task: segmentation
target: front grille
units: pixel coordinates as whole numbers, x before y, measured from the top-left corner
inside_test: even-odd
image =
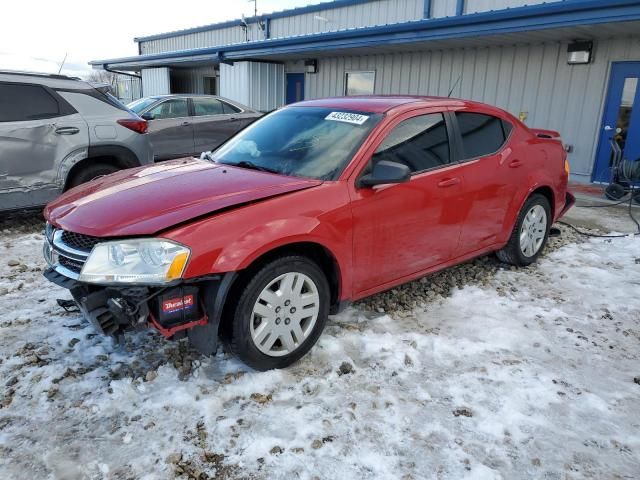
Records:
[[[88,254],[96,244],[104,240],[99,238],[67,231],[63,231],[61,239],[64,244],[75,249],[87,252]]]
[[[74,260],[64,256],[60,255],[59,258],[59,264],[64,267],[74,272],[79,274],[81,272],[84,262]]]

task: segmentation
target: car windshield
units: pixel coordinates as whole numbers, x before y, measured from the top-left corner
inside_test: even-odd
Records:
[[[139,114],[147,107],[154,103],[159,99],[156,98],[149,97],[145,98],[142,98],[134,101],[128,104],[127,108],[131,110],[137,114]]]
[[[274,112],[260,119],[234,137],[208,157],[219,163],[267,171],[285,175],[330,180],[334,180],[340,174],[364,140],[383,116],[378,114],[313,107],[289,107]]]

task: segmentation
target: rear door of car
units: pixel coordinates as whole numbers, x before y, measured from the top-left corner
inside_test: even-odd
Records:
[[[384,131],[367,165],[358,176],[368,173],[376,161],[387,160],[407,165],[412,172],[411,179],[406,183],[382,185],[371,188],[356,186],[352,196],[354,269],[353,276],[354,288],[358,295],[366,295],[391,284],[406,280],[419,273],[451,260],[456,256],[462,221],[460,206],[464,201],[464,186],[455,152],[449,139],[451,134],[450,117],[444,112],[432,108],[410,112],[394,120]]]
[[[59,167],[62,160],[69,155],[80,154],[88,147],[88,128],[86,123],[74,108],[54,91],[43,85],[13,82],[0,82],[0,192],[15,194],[7,198],[0,207],[15,208],[30,206],[30,200],[34,205],[49,201],[45,193],[29,193],[39,190],[51,190],[51,199],[55,194],[55,190],[59,189]]]
[[[221,100],[214,97],[193,97],[191,100],[193,108],[194,129],[196,153],[213,150],[244,127],[250,120],[243,117],[241,110]]]
[[[148,132],[154,155],[154,160],[165,160],[191,155],[195,152],[194,145],[194,136],[193,119],[190,114],[188,100],[184,97],[166,98],[150,108],[145,112],[145,116],[150,115]]]
[[[464,178],[466,191],[464,208],[465,218],[460,243],[461,253],[468,253],[494,245],[503,236],[509,210],[519,188],[527,188],[525,163],[508,143],[514,126],[499,117],[482,112],[465,109],[454,113],[453,117],[461,164],[461,172]]]

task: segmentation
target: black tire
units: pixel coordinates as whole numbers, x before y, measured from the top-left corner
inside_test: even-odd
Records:
[[[294,363],[307,353],[316,342],[324,328],[328,317],[330,305],[330,289],[326,276],[316,263],[305,257],[296,255],[279,258],[267,264],[248,280],[240,292],[238,300],[233,312],[230,344],[232,352],[248,365],[257,370],[261,371],[284,368]],[[290,272],[302,273],[311,279],[317,289],[319,300],[319,311],[314,325],[305,340],[291,353],[280,356],[271,356],[259,351],[251,335],[251,324],[254,320],[253,308],[259,296],[268,285],[280,276]]]
[[[68,183],[68,188],[72,188],[92,180],[98,177],[111,174],[121,169],[111,164],[98,162],[89,164],[83,167],[77,172],[73,176]]]
[[[511,235],[507,245],[500,250],[496,252],[498,259],[505,263],[517,266],[526,266],[536,261],[546,246],[552,222],[551,208],[548,200],[544,195],[538,194],[533,194],[528,198],[520,211]],[[541,244],[537,251],[531,256],[527,256],[523,251],[521,245],[520,236],[526,215],[537,205],[541,206],[545,211],[547,220],[546,223],[546,230]]]

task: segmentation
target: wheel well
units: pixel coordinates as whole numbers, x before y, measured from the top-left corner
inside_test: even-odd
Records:
[[[553,191],[550,187],[546,186],[542,186],[533,191],[530,195],[537,194],[535,193],[541,194],[546,197],[549,203],[551,210],[552,217],[555,218],[555,203]]]
[[[100,163],[112,165],[120,169],[127,168],[125,164],[120,160],[116,157],[112,156],[100,156],[98,157],[91,157],[84,159],[77,163],[71,168],[66,177],[65,181],[64,192],[69,188],[70,181],[75,177],[75,175],[89,165],[97,163]]]
[[[232,308],[236,305],[244,286],[257,272],[264,265],[282,256],[297,255],[306,257],[314,261],[322,270],[325,274],[330,287],[331,303],[330,312],[335,312],[338,306],[340,289],[340,273],[338,264],[331,252],[321,245],[313,242],[298,242],[279,247],[265,253],[256,259],[246,268],[238,273],[237,277],[231,286],[226,300],[221,319],[220,330],[224,337],[228,334],[233,312]]]

